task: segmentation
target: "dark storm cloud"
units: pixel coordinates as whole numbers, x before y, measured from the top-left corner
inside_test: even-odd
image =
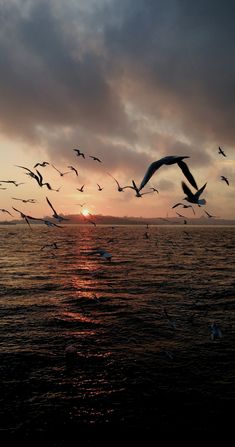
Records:
[[[87,7],[79,8],[85,2],[32,0],[1,2],[0,53],[0,121],[2,130],[10,136],[18,136],[41,143],[53,157],[56,152],[68,159],[68,148],[81,145],[106,159],[108,169],[126,169],[127,164],[140,176],[150,162],[160,156],[175,154],[190,155],[190,163],[194,166],[210,164],[210,155],[207,148],[213,145],[232,145],[235,141],[234,115],[235,111],[235,34],[234,21],[235,5],[233,1],[201,0],[130,0],[86,2]],[[152,123],[151,128],[146,127],[142,116]],[[146,144],[139,148],[137,144],[145,140]],[[127,112],[131,104],[132,113]]]
[[[106,41],[113,58],[122,63],[128,76],[138,79],[137,90],[141,84],[143,93],[136,97],[140,105],[155,114],[156,118],[165,118],[176,122],[184,131],[201,139],[222,141],[233,144],[235,136],[234,118],[235,106],[235,29],[234,25],[235,9],[235,1],[205,0],[194,1],[190,0],[127,0],[123,0],[115,7],[117,20],[106,26]],[[115,16],[113,10],[111,15]]]
[[[97,133],[104,133],[115,135],[131,136],[130,124],[128,127],[124,110],[116,93],[111,87],[104,59],[91,50],[84,51],[80,57],[71,53],[75,45],[65,35],[61,22],[53,13],[52,2],[38,1],[32,3],[27,14],[23,16],[20,8],[21,2],[16,3],[10,8],[6,6],[4,17],[0,34],[0,62],[1,80],[0,84],[1,106],[1,123],[4,130],[25,136],[37,136],[37,126],[49,125],[73,126],[80,125]],[[79,51],[79,40],[77,46]],[[69,27],[69,23],[65,25]]]

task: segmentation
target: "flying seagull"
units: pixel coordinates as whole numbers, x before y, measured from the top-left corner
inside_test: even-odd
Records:
[[[21,202],[25,203],[34,203],[38,202],[34,199],[24,199],[12,197],[13,200],[23,201]]]
[[[51,163],[49,163],[45,161],[41,162],[43,163],[39,163],[39,162],[34,165],[34,168],[38,167],[36,166],[45,167],[50,164]]]
[[[134,186],[127,186],[124,188],[129,188],[135,190],[136,194],[136,197],[140,198],[141,197],[144,195],[148,194],[152,194],[154,192],[152,191],[147,192],[143,193],[140,193],[140,189],[137,186],[134,180],[132,180],[132,185]]]
[[[78,176],[78,172],[77,169],[76,169],[72,166],[71,165],[67,167],[70,169],[70,170],[75,172],[76,176]]]
[[[36,169],[37,174],[36,174],[28,168],[24,167],[25,166],[16,165],[16,166],[26,170],[29,171],[25,174],[28,175],[32,178],[35,179],[40,187],[47,186],[48,189],[51,190],[52,190],[52,188],[50,184],[46,182],[47,183],[43,183],[43,178],[40,172]]]
[[[187,205],[182,203],[178,203],[176,204],[173,206],[172,205],[172,209],[177,208],[175,207],[182,206],[184,208],[191,208],[195,216],[195,212],[194,209],[192,205]]]
[[[229,187],[229,183],[228,178],[224,177],[226,176],[221,176],[221,180],[225,181]]]
[[[70,171],[62,172],[59,170],[53,165],[52,166],[60,175],[62,177],[67,174],[71,172]]]
[[[49,199],[46,197],[47,202],[52,210],[54,214],[51,216],[60,222],[64,220],[70,220],[59,215],[58,214],[51,203]]]
[[[1,212],[6,213],[12,216],[13,217],[14,217],[8,210],[4,209],[0,209]]]
[[[116,178],[109,173],[107,172],[108,175],[113,178],[117,185],[118,189],[119,192],[123,192],[124,190],[124,189],[128,188],[132,188],[130,186],[126,186],[122,187]]]
[[[183,160],[183,159],[187,158],[191,158],[188,156],[167,156],[150,164],[148,168],[140,185],[139,191],[145,186],[153,175],[161,166],[166,165],[178,164],[178,165],[189,182],[195,189],[198,189],[196,182],[189,169],[187,165]]]
[[[13,207],[12,208],[19,213],[22,219],[24,219],[30,228],[31,229],[32,229],[30,224],[29,219],[34,220],[40,220],[42,219],[35,218],[31,216],[27,215],[24,214],[24,213],[17,209]]]
[[[76,153],[77,156],[82,156],[85,160],[85,156],[84,153],[83,153],[78,149],[73,149]]]
[[[102,191],[104,189],[98,184],[97,183],[98,189],[98,191]]]
[[[226,156],[226,155],[224,151],[223,151],[221,147],[219,147],[218,153],[224,156],[225,158]]]
[[[98,163],[102,163],[102,161],[98,158],[94,156],[88,156],[91,158],[95,161],[100,162]]]
[[[207,202],[206,201],[205,199],[200,199],[200,196],[204,190],[207,184],[206,182],[194,195],[191,191],[187,185],[182,181],[182,189],[186,195],[187,196],[183,199],[191,203],[195,203],[199,205],[203,205]]]
[[[84,188],[85,184],[84,186],[83,184],[81,188],[76,188],[78,191],[83,192],[84,192]]]
[[[205,210],[204,209],[205,214],[209,217],[207,218],[215,218],[219,216],[216,216],[212,215]]]
[[[0,183],[5,183],[14,184],[16,187],[20,185],[25,184],[21,182],[22,183],[20,183],[14,180],[6,180],[8,181],[4,180],[0,180]]]

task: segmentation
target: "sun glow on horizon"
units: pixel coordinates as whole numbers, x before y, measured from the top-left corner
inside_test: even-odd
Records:
[[[81,213],[82,213],[82,215],[86,217],[90,215],[90,213],[88,209],[86,208],[84,208]]]

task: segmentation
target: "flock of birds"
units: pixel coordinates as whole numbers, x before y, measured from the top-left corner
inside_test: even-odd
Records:
[[[139,186],[132,180],[132,185],[121,186],[118,180],[111,174],[107,172],[106,174],[110,176],[116,183],[118,192],[122,192],[128,189],[133,190],[137,198],[141,198],[143,195],[153,193],[160,193],[155,187],[151,187],[150,191],[142,192],[143,189],[158,170],[163,166],[168,166],[177,164],[185,177],[191,186],[196,191],[192,191],[185,181],[180,182],[185,196],[183,200],[188,203],[180,202],[173,205],[172,209],[179,207],[186,209],[190,208],[195,216],[195,211],[193,205],[197,205],[200,207],[206,204],[206,200],[201,197],[207,185],[207,182],[199,188],[195,179],[185,161],[190,156],[182,156],[173,155],[166,156],[150,164]],[[72,165],[67,166],[68,170],[64,172],[60,171],[57,167],[46,161],[35,163],[33,170],[25,166],[17,165],[17,167],[26,171],[25,174],[36,182],[40,188],[46,187],[49,191],[55,191],[59,192],[61,187],[56,189],[52,187],[50,183],[44,180],[43,176],[37,168],[44,168],[50,165],[61,177],[73,173],[78,177],[79,175],[78,170]],[[12,208],[26,223],[32,230],[31,221],[38,221],[50,227],[62,228],[60,222],[66,222],[68,219],[57,212],[51,201],[47,196],[46,199],[47,203],[51,210],[53,220],[42,218],[37,218],[31,215],[26,214],[14,206]],[[96,247],[86,254],[92,256],[98,254],[104,261],[111,261],[113,255],[102,248]],[[211,326],[211,339],[221,338],[222,334],[220,329],[214,322]],[[1,184],[11,184],[17,187],[25,183],[12,180],[0,180],[0,189],[7,189]],[[48,249],[55,250],[59,249],[57,241],[43,245],[40,250]],[[12,197],[12,200],[33,204],[38,202],[34,199],[30,198],[28,199]],[[78,149],[73,149],[77,157],[81,157],[85,159],[86,155]],[[102,163],[101,159],[95,156],[89,155],[92,160],[98,163]],[[219,146],[218,154],[226,157],[225,151]],[[229,179],[221,174],[221,178],[229,187]],[[9,210],[2,208],[0,211],[14,217]],[[85,184],[80,187],[75,189],[81,193],[84,193]],[[93,216],[89,213],[89,217],[88,222],[96,226],[96,222],[90,218]],[[179,217],[184,219],[184,224],[187,223],[186,217],[180,213],[176,212]],[[204,210],[208,218],[217,217]],[[165,317],[174,325],[169,316],[165,309]],[[102,191],[104,189],[97,183],[98,191]],[[150,234],[146,230],[145,236],[147,240]],[[81,203],[81,209],[86,203]],[[86,216],[82,216],[86,219]],[[167,219],[161,218],[167,221]]]
[[[141,198],[144,194],[159,193],[159,191],[152,186],[149,191],[141,192],[156,172],[163,166],[167,166],[177,164],[190,184],[197,192],[193,192],[183,180],[181,183],[185,197],[182,199],[188,203],[179,202],[172,206],[172,209],[180,206],[185,209],[190,208],[195,216],[195,212],[193,205],[201,206],[206,204],[206,200],[200,197],[206,188],[207,182],[199,189],[197,184],[185,161],[190,156],[180,156],[175,155],[171,156],[166,156],[150,164],[138,188],[134,179],[131,185],[121,186],[118,180],[111,174],[106,172],[116,183],[118,192],[122,192],[127,189],[134,190],[136,198]],[[46,161],[35,163],[33,170],[21,165],[16,166],[25,171],[27,176],[36,181],[39,187],[45,187],[49,190],[59,192],[61,188],[52,188],[51,184],[43,179],[41,172],[37,168],[39,167],[44,168],[51,164]],[[33,217],[12,206],[13,210],[19,213],[20,217],[26,221],[31,229],[30,221],[40,221],[46,225],[59,227],[58,223],[69,220],[57,213],[50,200],[46,197],[47,203],[53,212],[52,217],[58,222],[56,223],[47,219]],[[52,168],[58,172],[61,177],[73,173],[78,177],[79,175],[78,170],[72,165],[67,166],[69,170],[63,172],[51,163]],[[17,187],[25,183],[12,180],[0,180],[0,189],[8,189],[1,184],[13,184]],[[23,203],[29,203],[33,204],[37,202],[35,199],[24,199],[12,197],[13,200],[17,200]],[[78,149],[73,149],[77,156],[85,159],[86,155]],[[97,163],[102,163],[101,159],[92,155],[87,156]],[[218,152],[222,157],[226,157],[224,150],[220,146]],[[221,178],[229,187],[229,179],[221,174]],[[97,224],[91,219],[92,215],[88,212],[89,216],[88,222],[95,226]],[[14,217],[9,210],[2,208],[0,211]],[[178,217],[185,219],[183,223],[187,223],[187,217],[177,212]],[[76,190],[82,193],[84,192],[85,184],[80,187],[77,187]],[[204,210],[208,218],[217,217]],[[98,192],[105,189],[97,183]],[[85,204],[79,205],[82,207]],[[86,217],[81,213],[85,219]]]

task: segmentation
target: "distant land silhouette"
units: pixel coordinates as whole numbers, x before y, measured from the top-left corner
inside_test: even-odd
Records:
[[[126,216],[121,217],[105,215],[94,215],[94,214],[89,217],[85,217],[80,215],[75,214],[71,215],[61,215],[64,217],[70,219],[66,223],[66,225],[72,225],[76,224],[83,225],[90,225],[90,220],[94,221],[98,225],[166,225],[183,225],[186,227],[188,226],[184,224],[184,219],[177,217],[157,217],[153,218]],[[187,225],[235,225],[235,220],[226,219],[218,218],[209,218],[202,216],[199,218],[195,218],[193,217],[187,218]],[[0,225],[4,225],[25,224],[25,220],[19,220],[15,219],[10,221],[0,221]],[[30,221],[30,224],[34,225],[43,224],[39,221]],[[54,221],[50,216],[46,216],[42,218]]]

